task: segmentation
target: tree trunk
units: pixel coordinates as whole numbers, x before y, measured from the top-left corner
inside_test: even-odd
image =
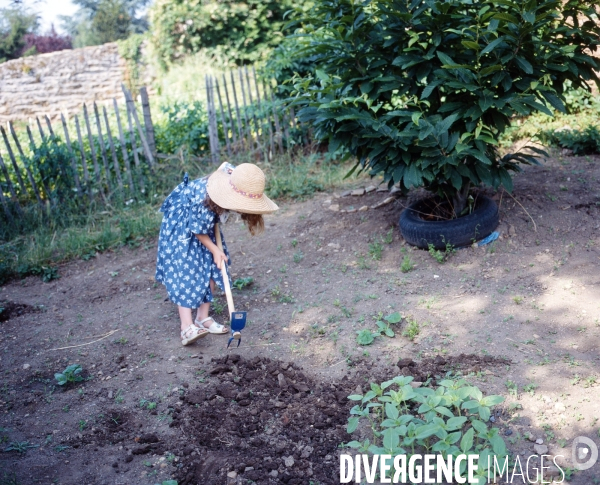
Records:
[[[454,194],[452,202],[454,215],[455,219],[459,217],[467,206],[468,197],[471,183],[466,183],[462,188],[462,189],[458,191]]]

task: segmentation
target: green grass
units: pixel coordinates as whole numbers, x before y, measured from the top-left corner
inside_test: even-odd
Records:
[[[84,222],[64,228],[55,228],[43,226],[26,235],[18,237],[0,245],[0,283],[13,276],[25,276],[29,274],[48,274],[50,267],[69,260],[93,256],[96,253],[126,245],[139,246],[147,238],[157,236],[161,218],[156,206],[146,205],[139,206],[112,212],[108,214],[91,214]]]
[[[55,265],[75,259],[91,259],[96,253],[125,246],[137,247],[154,243],[159,231],[162,215],[158,210],[165,197],[181,180],[183,172],[187,171],[194,178],[210,173],[215,167],[191,162],[164,162],[160,180],[155,184],[157,188],[147,195],[147,200],[128,205],[123,204],[105,208],[90,208],[87,213],[63,217],[60,221],[45,222],[41,220],[25,233],[8,240],[0,241],[0,285],[11,278],[37,274],[47,281],[61,276]],[[267,193],[275,199],[302,200],[322,191],[345,185],[344,178],[353,163],[338,163],[326,157],[313,154],[296,158],[284,154],[270,164],[259,163],[267,177]],[[304,256],[300,250],[294,254],[294,262],[299,263]],[[235,164],[253,160],[240,158],[230,160]]]

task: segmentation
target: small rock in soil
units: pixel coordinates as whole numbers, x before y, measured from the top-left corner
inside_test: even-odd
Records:
[[[529,440],[529,441],[534,442],[536,441],[536,437],[530,432],[526,432],[525,434],[524,432],[524,437]]]
[[[290,468],[294,466],[295,461],[292,455],[289,456],[284,458],[284,463],[286,467]]]
[[[339,212],[340,208],[339,204],[332,204],[329,206],[329,210],[336,212]]]
[[[543,444],[543,439],[539,438],[536,440],[536,444],[540,445]]]
[[[286,380],[283,374],[279,372],[278,377],[278,382],[280,387],[284,389],[287,388],[288,385]]]
[[[351,192],[351,195],[354,196],[361,196],[365,194],[365,189],[363,188],[359,188],[361,189],[356,189]]]
[[[506,429],[504,434],[507,436],[509,436],[513,434],[513,431],[510,429]]]
[[[545,445],[539,445],[535,444],[534,447],[535,452],[539,455],[547,454],[548,452],[548,447]]]

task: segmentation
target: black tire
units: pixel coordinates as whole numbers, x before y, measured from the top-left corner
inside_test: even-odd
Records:
[[[408,243],[423,249],[427,249],[431,243],[437,249],[446,249],[447,242],[456,248],[470,245],[475,241],[483,239],[492,233],[498,225],[499,221],[498,207],[492,199],[484,196],[478,196],[475,209],[471,214],[455,219],[443,221],[427,221],[422,219],[419,214],[428,211],[428,199],[416,202],[402,212],[399,222],[401,234]]]

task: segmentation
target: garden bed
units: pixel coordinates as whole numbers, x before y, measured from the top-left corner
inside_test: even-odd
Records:
[[[570,455],[571,440],[580,435],[599,441],[596,404],[600,367],[598,347],[597,261],[600,242],[598,158],[556,158],[515,178],[515,198],[503,192],[490,194],[500,206],[500,238],[490,245],[445,253],[440,264],[431,254],[404,245],[397,231],[399,212],[410,203],[405,197],[377,209],[370,209],[389,194],[372,191],[365,195],[340,197],[343,191],[319,195],[302,203],[284,203],[279,213],[266,219],[267,234],[253,239],[239,223],[229,223],[224,230],[232,256],[234,277],[253,277],[254,284],[233,294],[238,308],[249,311],[241,348],[226,351],[226,338],[210,336],[187,348],[180,346],[176,308],[166,300],[165,288],[154,284],[155,241],[59,266],[60,279],[45,283],[33,275],[0,288],[1,307],[15,309],[1,326],[3,383],[0,392],[0,436],[7,451],[0,454],[0,476],[6,483],[111,484],[153,485],[173,478],[181,483],[222,483],[233,470],[239,483],[336,483],[338,445],[353,439],[344,430],[350,404],[344,396],[402,372],[423,383],[430,377],[461,374],[486,394],[502,394],[506,399],[495,418],[509,449],[524,458],[535,452],[528,434],[544,441],[551,455]],[[58,387],[54,374],[77,362],[88,380]],[[588,485],[595,478],[594,470],[571,473],[571,484]],[[215,318],[223,321],[224,297],[214,304]],[[364,331],[371,334],[368,345],[358,345],[357,335]],[[385,318],[396,312],[404,318],[387,326]],[[280,373],[288,387],[280,386]]]

